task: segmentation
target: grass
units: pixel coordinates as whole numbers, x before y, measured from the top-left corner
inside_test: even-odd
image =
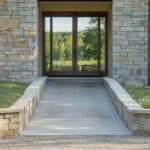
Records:
[[[0,82],[0,108],[5,108],[9,107],[15,102],[16,102],[19,97],[21,97],[26,88],[27,88],[28,84],[17,83],[7,82]]]
[[[59,60],[61,61],[57,60],[54,60],[53,63],[53,69],[56,71],[71,71],[72,69],[72,61],[70,60]],[[78,66],[79,70],[85,69],[87,68],[88,70],[88,67],[90,71],[90,69],[93,70],[97,70],[98,62],[97,60],[79,60],[78,62]],[[104,66],[104,61],[105,60],[101,61],[101,65]],[[49,62],[47,68],[50,68],[50,64]]]
[[[129,94],[130,94],[133,99],[134,99],[141,105],[145,108],[146,108],[150,109],[150,87],[139,87],[129,86],[125,86],[125,88]]]

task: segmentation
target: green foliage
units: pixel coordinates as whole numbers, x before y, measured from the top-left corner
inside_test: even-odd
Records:
[[[125,86],[125,88],[132,97],[134,99],[145,108],[150,108],[150,87],[139,87],[129,86]]]
[[[6,108],[12,105],[23,93],[26,88],[27,88],[28,84],[15,83],[5,82],[0,82],[0,108]]]
[[[80,61],[90,60],[97,60],[98,56],[98,37],[97,20],[96,16],[95,18],[92,17],[89,23],[90,25],[90,27],[86,28],[86,29],[79,32],[78,33],[78,57]],[[72,60],[72,43],[73,45],[72,36],[72,32],[53,32],[53,50],[52,55],[53,61],[61,61],[61,63],[65,63],[65,61]],[[50,34],[48,31],[46,34],[46,44],[45,42],[46,48],[46,55],[45,53],[47,68],[51,67],[50,66]],[[100,41],[101,45],[101,62],[104,62],[105,56],[105,31],[103,30],[101,30],[101,37]]]

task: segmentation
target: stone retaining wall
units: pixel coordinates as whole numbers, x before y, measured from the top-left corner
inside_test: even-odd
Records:
[[[20,119],[21,109],[20,112],[17,108],[16,110],[14,109],[4,109],[6,110],[2,109],[4,110],[0,110],[0,137],[4,137],[9,136],[19,135],[20,131],[20,125],[21,121]]]
[[[26,90],[24,93],[24,95],[13,105],[9,108],[5,109],[0,109],[0,137],[11,136],[15,136],[20,134],[27,125],[29,122],[32,116],[34,110],[39,101],[41,94],[45,86],[47,78],[45,77],[41,77],[33,82]]]
[[[128,128],[132,131],[139,134],[150,134],[150,109],[145,109],[129,96],[129,95],[121,86],[118,82],[113,79],[109,78],[104,78],[104,83],[107,90],[111,98],[112,102],[118,113],[120,117],[125,123]]]

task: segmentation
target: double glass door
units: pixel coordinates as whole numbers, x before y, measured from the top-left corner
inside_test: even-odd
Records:
[[[107,35],[106,30],[107,24],[107,14],[103,13],[104,14],[98,13],[89,13],[91,14],[83,13],[45,13],[44,15],[43,28],[44,26],[43,39],[43,74],[51,76],[99,76],[107,74]]]

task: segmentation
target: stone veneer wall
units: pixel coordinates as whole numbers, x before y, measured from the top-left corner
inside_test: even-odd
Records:
[[[19,135],[20,131],[20,113],[16,111],[17,112],[5,113],[0,113],[0,137],[5,137],[10,136]]]
[[[33,80],[37,75],[39,71],[38,68],[38,0],[0,0],[0,80],[7,80],[23,82],[29,82]],[[112,77],[123,83],[127,83],[139,85],[146,85],[148,80],[148,0],[112,0],[112,40]]]
[[[37,67],[38,38],[38,4],[37,0],[0,0],[0,80],[8,80],[20,82],[29,82],[33,80],[37,75]]]
[[[150,84],[150,6],[149,9],[149,26],[148,24],[149,28],[148,26],[149,30],[148,35],[149,33],[148,37],[149,35],[149,43],[148,41],[149,45],[149,49],[148,47],[149,51],[149,55],[148,53],[149,59],[149,76],[148,74],[149,78],[149,86]],[[149,1],[149,7],[150,5],[150,0]]]
[[[112,61],[113,59],[112,66],[112,76],[116,79],[122,83],[131,84],[140,86],[142,85],[146,85],[148,81],[148,14],[149,0],[113,0],[112,15]]]

